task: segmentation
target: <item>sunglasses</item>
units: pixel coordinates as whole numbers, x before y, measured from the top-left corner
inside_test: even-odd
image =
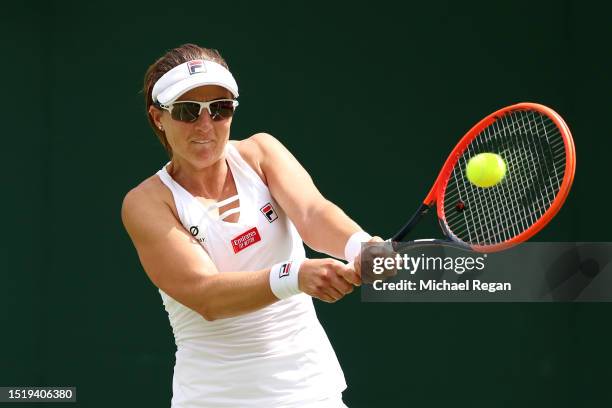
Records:
[[[191,123],[196,121],[201,114],[203,109],[207,110],[210,116],[213,121],[220,121],[228,119],[233,116],[235,109],[238,105],[238,101],[233,99],[219,99],[206,102],[188,101],[178,101],[168,105],[156,104],[157,107],[168,111],[173,119],[178,121]]]

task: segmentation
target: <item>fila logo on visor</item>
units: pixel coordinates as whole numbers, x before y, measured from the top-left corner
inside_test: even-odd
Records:
[[[290,275],[291,263],[292,262],[290,262],[283,264],[280,268],[279,274],[279,278],[285,277]]]
[[[207,72],[203,60],[193,60],[187,62],[187,66],[189,70],[190,75]]]
[[[278,219],[278,217],[275,211],[270,203],[266,203],[260,210],[264,215],[268,221],[270,223],[271,223],[277,219]]]

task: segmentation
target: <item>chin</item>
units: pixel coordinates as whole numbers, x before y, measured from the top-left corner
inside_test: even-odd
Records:
[[[223,150],[218,147],[216,143],[211,143],[210,146],[205,145],[203,146],[196,146],[196,148],[191,150],[190,155],[195,165],[199,168],[207,167],[213,164],[222,158],[223,154]]]

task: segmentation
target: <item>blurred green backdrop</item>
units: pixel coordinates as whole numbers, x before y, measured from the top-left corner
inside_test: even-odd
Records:
[[[548,104],[564,116],[573,131],[577,147],[578,169],[572,194],[562,211],[538,239],[545,241],[609,241],[610,220],[597,204],[608,202],[610,132],[602,120],[610,116],[611,28],[609,3],[592,1],[434,2],[351,1],[265,2],[173,2],[154,0],[145,3],[50,1],[5,4],[1,13],[3,162],[2,239],[0,385],[72,385],[78,387],[78,407],[169,407],[174,347],[172,335],[159,295],[145,275],[120,220],[120,202],[127,191],[160,168],[167,157],[146,122],[140,89],[145,68],[168,49],[189,41],[222,51],[241,87],[240,106],[231,131],[236,140],[264,130],[282,140],[310,172],[321,191],[369,231],[387,237],[424,196],[455,141],[481,117],[502,106],[525,100]],[[608,382],[612,360],[607,316],[612,310],[610,304],[361,304],[358,292],[335,305],[315,304],[342,364],[349,386],[343,397],[350,407],[605,407],[612,403]],[[420,230],[420,237],[436,233],[434,222]]]

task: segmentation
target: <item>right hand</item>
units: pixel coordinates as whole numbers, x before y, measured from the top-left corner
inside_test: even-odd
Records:
[[[375,236],[368,243],[377,243],[381,245],[366,245],[365,249],[355,258],[354,262],[355,268],[358,272],[363,282],[363,283],[370,284],[377,280],[384,280],[397,274],[397,270],[393,269],[385,269],[382,274],[375,274],[373,266],[374,258],[394,258],[396,254],[391,243],[387,243],[379,237]]]
[[[330,258],[324,259],[306,259],[301,265],[299,272],[299,287],[302,292],[326,302],[331,303],[336,302],[347,294],[353,292],[353,285],[358,285],[362,282],[354,269],[339,261]]]

